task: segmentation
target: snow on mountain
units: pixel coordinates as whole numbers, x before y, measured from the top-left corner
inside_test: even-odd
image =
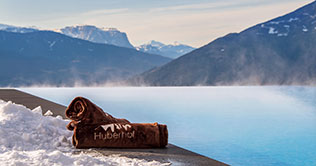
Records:
[[[149,42],[139,46],[135,48],[138,50],[147,53],[160,55],[174,59],[179,57],[195,49],[195,48],[192,47],[187,45],[181,44],[178,42],[174,42],[173,44],[169,44],[167,45],[157,41],[152,40],[152,41]]]
[[[129,41],[127,37],[126,33],[120,31],[114,28],[99,28],[95,26],[89,25],[83,25],[79,26],[70,26],[57,30],[56,31],[71,37],[78,38],[85,40],[91,41],[92,42],[105,44],[109,44],[117,46],[130,48],[134,48]]]
[[[217,39],[204,46],[193,51],[167,64],[144,73],[138,78],[134,78],[142,85],[169,86],[220,85],[230,86],[231,85],[316,85],[316,57],[315,55],[316,49],[315,45],[316,41],[316,1],[313,2],[287,14],[251,27],[239,33],[232,33]]]
[[[167,45],[157,41],[153,40],[145,44],[135,47],[129,42],[128,38],[126,33],[120,31],[115,28],[99,28],[95,26],[91,25],[79,25],[77,26],[69,26],[59,29],[52,30],[71,37],[85,40],[96,43],[107,44],[123,47],[136,49],[143,52],[151,54],[162,55],[162,56],[174,59],[179,57],[195,49],[193,47],[176,42]],[[30,28],[26,27],[21,27],[3,24],[0,24],[0,30],[7,31],[7,32],[24,33],[39,31],[39,29],[31,27]]]
[[[23,33],[27,33],[37,31],[39,30],[35,28],[22,27],[12,26],[13,25],[0,24],[0,30],[6,31],[8,32]]]
[[[316,28],[315,24],[316,24],[315,4],[316,4],[314,1],[313,3],[305,6],[293,12],[286,15],[266,22],[258,25],[253,28],[257,28],[259,25],[261,29],[259,29],[257,35],[260,35],[268,33],[270,35],[274,35],[278,37],[287,37],[292,34],[299,33],[297,32],[306,33],[315,30]]]

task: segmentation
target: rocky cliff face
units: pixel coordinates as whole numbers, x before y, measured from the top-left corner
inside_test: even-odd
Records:
[[[105,44],[109,44],[122,47],[130,48],[134,48],[129,41],[127,37],[126,33],[118,31],[117,29],[113,28],[98,28],[94,26],[88,25],[85,25],[81,26],[71,26],[63,28],[57,31],[68,36],[85,40],[87,40],[92,42]]]

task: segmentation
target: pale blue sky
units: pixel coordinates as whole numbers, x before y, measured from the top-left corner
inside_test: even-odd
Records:
[[[214,0],[114,0],[112,1],[104,0],[2,0],[0,2],[0,23],[21,26],[34,26],[45,29],[54,29],[66,26],[88,24],[95,25],[101,27],[113,27],[118,29],[127,33],[130,40],[134,45],[138,45],[153,39],[166,43],[170,43],[176,41],[198,47],[208,43],[216,38],[231,32],[238,32],[248,27],[256,24],[290,12],[297,8],[313,1],[314,0]]]

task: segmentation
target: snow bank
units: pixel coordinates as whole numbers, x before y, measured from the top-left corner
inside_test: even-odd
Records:
[[[43,116],[41,107],[38,107],[33,110],[28,109],[24,106],[15,104],[11,102],[5,102],[0,99],[0,161],[1,165],[82,165],[169,165],[169,163],[162,163],[155,161],[150,162],[143,160],[124,157],[118,155],[106,156],[95,154],[90,154],[84,153],[74,154],[75,150],[71,143],[72,132],[68,131],[65,127],[69,121],[68,120],[64,120],[60,117]],[[44,115],[52,115],[48,113]]]

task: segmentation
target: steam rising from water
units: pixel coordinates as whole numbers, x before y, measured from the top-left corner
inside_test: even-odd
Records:
[[[117,117],[126,118],[133,122],[156,122],[168,124],[170,142],[196,152],[227,163],[233,165],[259,165],[263,163],[267,165],[311,165],[315,163],[316,145],[316,88],[312,87],[156,87],[152,88],[146,87],[122,87],[100,88],[21,88],[23,90],[66,105],[76,96],[83,96],[90,99],[106,111]]]

